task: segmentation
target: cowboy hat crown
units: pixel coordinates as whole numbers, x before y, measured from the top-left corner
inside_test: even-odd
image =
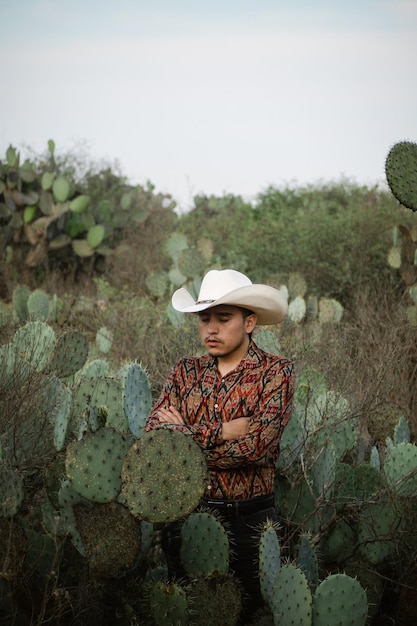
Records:
[[[270,286],[261,284],[255,284],[245,275],[233,269],[211,270],[203,277],[198,297],[196,301],[185,288],[181,288],[173,293],[172,302],[174,309],[184,313],[196,313],[222,304],[237,306],[249,309],[255,313],[259,324],[273,324],[281,322],[284,318],[288,309],[287,299],[282,292]]]

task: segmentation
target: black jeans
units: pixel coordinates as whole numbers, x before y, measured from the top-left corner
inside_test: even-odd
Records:
[[[225,526],[230,536],[231,542],[230,569],[241,583],[243,608],[240,624],[247,624],[254,613],[264,605],[259,582],[259,532],[263,524],[268,520],[277,521],[277,510],[273,506],[258,511],[228,516],[224,515],[219,511],[220,519],[226,522]],[[162,547],[165,553],[170,577],[179,579],[187,577],[180,560],[181,530],[183,519],[164,526],[162,533]]]

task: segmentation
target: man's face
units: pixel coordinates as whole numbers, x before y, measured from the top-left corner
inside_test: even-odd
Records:
[[[220,305],[198,313],[199,321],[199,330],[201,341],[210,355],[220,357],[229,355],[240,350],[246,351],[249,340],[249,336],[256,324],[256,317],[253,313],[244,318],[242,311],[239,307],[227,305]]]

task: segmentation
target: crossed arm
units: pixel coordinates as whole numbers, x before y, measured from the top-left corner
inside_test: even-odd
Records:
[[[221,429],[221,438],[225,441],[233,440],[245,435],[248,431],[249,425],[249,418],[245,417],[239,417],[241,418],[236,418],[229,422],[222,422]],[[164,408],[160,408],[157,413],[159,422],[162,424],[171,424],[184,425],[185,423],[180,413],[176,407],[170,406],[168,409]]]

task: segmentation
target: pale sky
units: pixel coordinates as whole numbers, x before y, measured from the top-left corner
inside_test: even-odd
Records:
[[[132,184],[143,184],[149,179],[159,191],[172,194],[182,207],[191,206],[193,195],[234,193],[250,199],[270,185],[282,187],[334,181],[344,177],[361,184],[384,182],[384,161],[391,146],[402,139],[417,141],[417,0],[111,0],[0,0],[0,58],[1,80],[0,117],[0,159],[11,142],[25,156],[27,146],[39,153],[45,150],[49,139],[55,140],[57,153],[84,147],[93,161],[116,162]]]

